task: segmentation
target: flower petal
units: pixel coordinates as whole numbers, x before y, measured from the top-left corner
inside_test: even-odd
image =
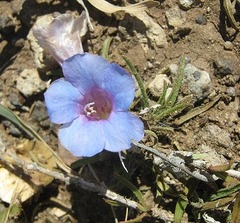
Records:
[[[134,98],[135,90],[135,84],[133,78],[122,68],[118,65],[114,63],[104,69],[104,80],[102,88],[106,90],[113,98],[115,111],[124,111],[128,110]]]
[[[66,124],[61,127],[58,134],[60,141],[61,144],[75,156],[79,157],[81,156],[90,157],[100,152],[104,149],[105,145],[105,139],[104,134],[102,129],[103,125],[102,125],[101,121],[91,121],[87,119],[87,118],[83,116],[79,116],[79,118],[75,119],[72,123]]]
[[[62,65],[63,61],[72,56],[76,54],[83,53],[83,50],[81,41],[81,37],[84,36],[87,31],[87,23],[86,14],[87,13],[83,12],[80,17],[75,18],[70,14],[64,14],[59,16],[55,18],[51,21],[46,21],[45,22],[46,18],[51,19],[48,17],[43,17],[39,18],[33,28],[33,33],[36,38],[41,46],[43,48],[50,53],[57,62]],[[49,24],[45,26],[46,22],[49,22]]]
[[[71,83],[83,94],[94,86],[96,86],[101,87],[103,80],[104,76],[102,73],[105,68],[110,65],[103,57],[86,53],[84,54],[79,54],[72,57],[64,61],[62,67],[64,75],[67,81]]]
[[[114,152],[118,152],[123,150],[128,149],[131,147],[131,141],[134,140],[139,141],[143,138],[144,134],[144,127],[142,121],[136,116],[128,112],[115,112],[117,113],[112,113],[108,120],[104,122],[104,127],[103,127],[106,139],[106,143],[105,148],[106,150]]]
[[[72,85],[68,82],[62,78],[58,80],[54,82],[53,82],[44,95],[47,108],[50,118],[51,121],[55,123],[60,124],[71,122],[74,119],[79,116],[79,111],[83,109],[81,105],[79,103],[83,97],[77,89]]]

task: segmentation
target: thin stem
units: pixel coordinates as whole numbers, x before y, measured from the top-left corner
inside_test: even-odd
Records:
[[[114,201],[116,201],[126,206],[127,206],[131,207],[135,209],[141,210],[143,209],[140,204],[134,201],[124,197],[106,188],[103,184],[99,185],[97,185],[91,182],[89,182],[80,177],[75,175],[71,175],[70,173],[66,174],[50,170],[35,163],[30,163],[26,162],[19,158],[13,153],[6,151],[3,157],[3,151],[0,150],[0,159],[1,163],[9,165],[16,165],[21,168],[26,172],[31,171],[36,171],[45,174],[61,181],[67,184],[68,185],[74,185],[83,189],[85,189],[89,191],[95,192],[110,199]],[[5,159],[7,154],[8,158],[9,156],[9,159]]]
[[[132,145],[133,144],[150,152],[159,157],[164,161],[175,167],[179,168],[180,169],[188,175],[190,176],[198,179],[205,182],[213,182],[214,180],[210,175],[208,176],[204,176],[206,175],[199,173],[201,172],[194,171],[194,172],[190,170],[185,166],[183,164],[179,165],[179,163],[175,163],[174,161],[170,159],[163,153],[155,149],[144,145],[135,141],[132,141]]]

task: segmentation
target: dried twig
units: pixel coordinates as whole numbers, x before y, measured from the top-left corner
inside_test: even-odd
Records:
[[[183,163],[175,162],[175,160],[174,159],[170,159],[163,153],[155,149],[144,145],[135,141],[132,141],[133,144],[150,152],[160,158],[165,162],[172,166],[177,168],[181,170],[183,172],[191,177],[198,179],[205,182],[213,182],[214,180],[211,176],[210,174],[202,173],[198,170],[196,171],[192,171]]]
[[[97,185],[91,182],[85,181],[84,179],[74,175],[61,173],[59,172],[53,171],[38,165],[37,163],[28,163],[24,161],[17,156],[13,153],[6,151],[7,152],[0,151],[0,161],[4,164],[12,165],[16,165],[21,168],[26,172],[31,171],[36,171],[53,177],[67,184],[68,185],[74,185],[83,189],[94,192],[98,193],[100,195],[107,197],[107,198],[118,202],[126,206],[134,208],[134,209],[143,210],[142,206],[136,202],[130,199],[128,199],[108,189],[102,185]],[[11,159],[5,159],[6,155]],[[4,154],[5,156],[2,155]]]

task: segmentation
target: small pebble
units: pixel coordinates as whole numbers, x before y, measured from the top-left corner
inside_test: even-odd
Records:
[[[48,118],[48,114],[44,103],[40,101],[36,101],[34,105],[34,107],[31,115],[32,119],[36,121],[41,122]],[[43,127],[46,127],[45,123],[41,123],[45,126]]]
[[[47,83],[42,80],[41,79],[37,70],[38,69],[24,69],[17,78],[16,88],[26,97],[28,97],[33,95],[39,93],[47,88]]]
[[[236,96],[236,89],[233,87],[228,87],[227,90],[227,94],[232,97]]]
[[[219,58],[215,61],[214,60],[214,65],[216,69],[217,74],[223,76],[225,76],[229,74],[232,74],[234,70],[234,65],[231,60],[230,60],[226,58],[221,58],[223,57]]]
[[[226,41],[225,43],[224,41],[224,49],[227,50],[232,51],[233,49],[233,45],[230,41]]]
[[[192,5],[194,2],[194,0],[179,0],[179,3],[182,8],[186,10],[190,9]]]
[[[209,13],[211,12],[211,8],[209,7],[208,6],[206,10],[208,14]]]
[[[51,124],[49,119],[44,119],[46,120],[40,121],[40,124],[39,122],[40,126],[44,128],[45,129],[50,127],[50,123]]]
[[[20,130],[15,126],[12,124],[11,124],[9,129],[11,134],[16,137],[20,137],[22,134]]]
[[[176,64],[171,64],[170,66],[169,64],[169,69],[171,74],[176,75],[177,75],[178,71],[178,65]]]
[[[148,88],[151,93],[154,97],[160,97],[163,91],[164,85],[164,83],[168,83],[166,84],[171,85],[171,81],[169,79],[166,74],[157,74],[153,80],[152,80],[148,86]]]
[[[175,27],[180,27],[182,26],[184,22],[184,18],[182,18],[181,12],[178,7],[173,7],[166,11],[166,16],[167,22],[169,26],[174,28]]]
[[[153,64],[149,61],[147,62],[147,66],[150,70],[151,69],[153,68]]]
[[[20,130],[13,124],[9,121],[8,120],[4,120],[3,122],[2,120],[3,125],[8,128],[9,128],[10,135],[11,134],[14,136],[18,137],[22,136],[22,134]]]
[[[212,84],[211,79],[209,73],[208,73],[205,71],[198,69],[192,65],[191,64],[187,64],[184,70],[185,70],[185,76],[183,81],[186,85],[190,91],[193,95],[196,100],[201,100],[207,97],[210,93],[212,88]]]
[[[198,15],[195,20],[196,23],[200,25],[204,25],[208,22],[207,21],[206,17],[202,15]]]
[[[11,92],[9,96],[9,99],[10,103],[16,107],[22,107],[24,102],[23,96],[22,98],[20,95],[13,92]]]

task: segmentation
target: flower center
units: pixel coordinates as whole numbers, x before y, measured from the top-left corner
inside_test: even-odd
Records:
[[[109,94],[102,89],[98,88],[94,88],[89,92],[85,96],[82,102],[83,106],[84,104],[84,110],[83,108],[84,113],[89,119],[94,120],[106,120],[109,116],[112,110],[112,100]]]
[[[94,107],[95,103],[96,102],[91,102],[89,103],[84,106],[84,110],[85,114],[89,117],[94,116],[94,114],[98,113],[97,112]]]

